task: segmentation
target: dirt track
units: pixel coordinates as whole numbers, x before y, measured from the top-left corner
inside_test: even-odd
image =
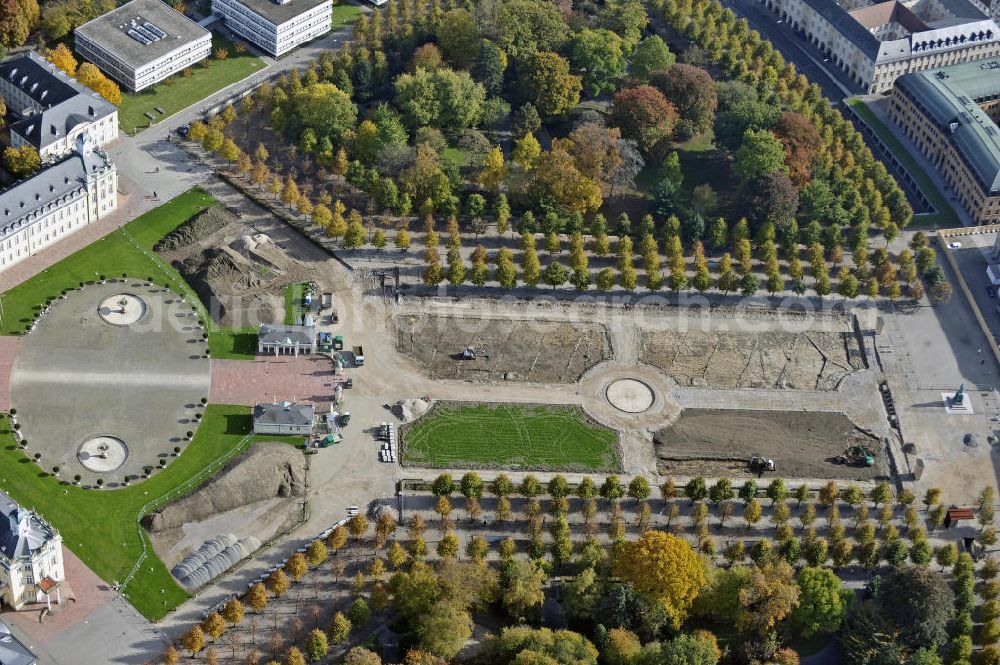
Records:
[[[609,354],[609,342],[602,326],[539,321],[499,320],[450,317],[425,318],[407,315],[396,317],[396,348],[422,365],[431,379],[457,379],[475,382],[514,381],[537,383],[573,383],[589,368],[607,358]],[[470,346],[477,350],[475,359],[462,359],[462,352]]]
[[[781,388],[805,390],[835,390],[844,377],[863,367],[856,341],[850,333],[810,331],[806,332],[771,331],[767,332],[716,332],[701,331],[686,333],[645,333],[642,342],[642,360],[662,369],[682,386],[696,386],[714,388]]]
[[[673,425],[655,433],[654,438],[659,469],[662,473],[681,475],[747,475],[746,461],[755,453],[775,460],[778,476],[792,478],[826,478],[870,480],[887,474],[884,454],[877,440],[861,431],[843,413],[694,409],[686,409]],[[876,453],[876,465],[870,468],[847,466],[834,463],[833,459],[850,445],[862,444]]]

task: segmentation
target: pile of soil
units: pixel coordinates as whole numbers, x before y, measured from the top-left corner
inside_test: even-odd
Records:
[[[432,406],[432,402],[422,399],[407,399],[399,401],[393,406],[392,411],[402,422],[406,423],[414,421],[424,415]]]
[[[305,489],[305,466],[302,452],[287,444],[275,442],[259,442],[254,444],[243,454],[230,461],[223,469],[204,485],[191,494],[143,518],[143,526],[152,533],[165,531],[187,523],[200,521],[220,513],[269,499],[303,496]]]
[[[152,249],[157,252],[173,251],[193,244],[220,230],[226,226],[237,221],[237,217],[223,208],[216,206],[212,206],[200,212],[161,239]]]

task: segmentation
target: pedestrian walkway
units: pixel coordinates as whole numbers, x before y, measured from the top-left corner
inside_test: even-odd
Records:
[[[310,402],[318,408],[329,407],[332,401],[334,385],[347,377],[334,377],[333,364],[329,357],[313,355],[309,356],[262,356],[252,361],[238,360],[213,360],[210,403],[252,405],[258,403],[277,401]]]
[[[13,366],[20,348],[21,338],[12,336],[0,336],[0,412],[8,412],[11,406],[10,389],[10,378]]]

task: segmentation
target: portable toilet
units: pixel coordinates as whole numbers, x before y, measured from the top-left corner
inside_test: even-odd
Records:
[[[303,297],[305,306],[311,306],[312,302],[312,295],[311,291],[306,291]]]

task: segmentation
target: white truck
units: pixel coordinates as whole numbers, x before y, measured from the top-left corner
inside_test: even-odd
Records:
[[[330,308],[332,305],[332,292],[324,292],[321,296],[321,306],[323,310]]]
[[[353,346],[353,353],[355,366],[360,367],[364,365],[365,361],[363,350],[363,346]]]

